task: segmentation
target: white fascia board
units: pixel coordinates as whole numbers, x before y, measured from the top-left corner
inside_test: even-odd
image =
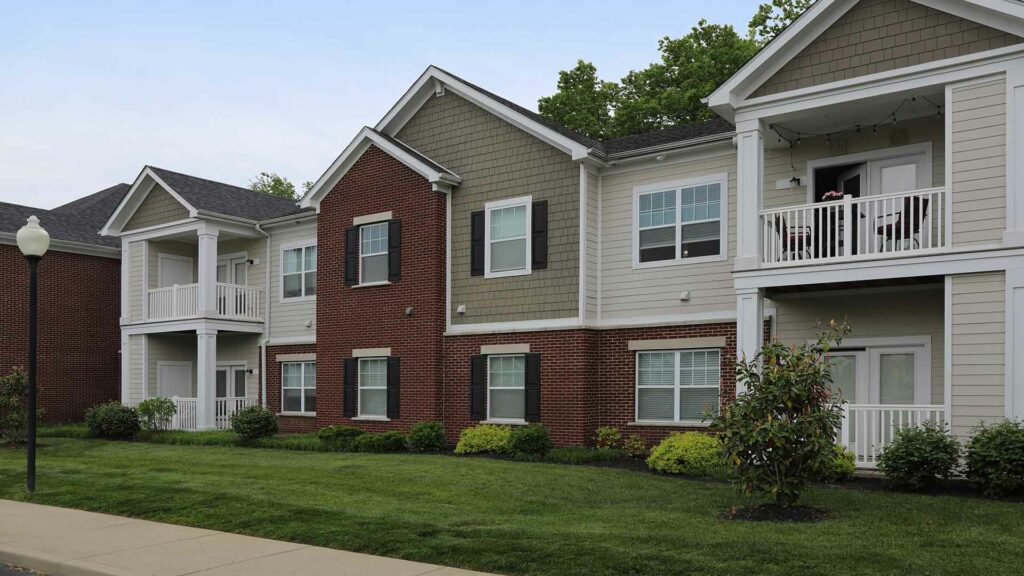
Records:
[[[916,3],[972,21],[1014,35],[1024,37],[1024,6],[1019,2],[1007,0],[914,0]]]
[[[91,256],[104,257],[116,259],[121,259],[121,252],[120,248],[101,246],[57,239],[51,239],[49,246],[49,250]],[[0,244],[17,245],[15,233],[0,233]]]
[[[142,170],[125,196],[100,230],[99,234],[106,236],[116,236],[120,234],[123,227],[152,190],[153,186],[144,186],[147,177],[164,188],[171,196],[188,210],[190,217],[194,218],[198,215],[198,211],[152,171],[149,166],[145,166]]]

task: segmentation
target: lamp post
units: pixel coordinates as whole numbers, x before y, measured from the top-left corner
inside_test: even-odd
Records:
[[[17,245],[28,262],[30,275],[29,282],[28,354],[27,433],[27,475],[26,480],[27,490],[31,493],[35,491],[36,422],[37,407],[36,392],[37,302],[37,273],[38,263],[47,250],[50,242],[49,234],[40,226],[38,218],[31,215],[27,220],[27,224],[20,229],[16,236]]]

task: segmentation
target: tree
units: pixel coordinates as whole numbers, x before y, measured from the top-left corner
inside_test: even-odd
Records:
[[[295,187],[289,180],[273,172],[261,172],[255,179],[250,182],[250,189],[257,192],[292,200],[298,199]]]
[[[749,24],[750,34],[762,45],[770,41],[787,27],[815,1],[813,0],[771,0],[770,3],[761,4]]]
[[[592,63],[579,60],[573,69],[559,72],[558,90],[554,95],[539,98],[538,107],[541,114],[558,122],[576,131],[597,139],[604,139],[614,135],[611,113],[620,89],[616,83],[603,81],[598,78],[596,68]]]

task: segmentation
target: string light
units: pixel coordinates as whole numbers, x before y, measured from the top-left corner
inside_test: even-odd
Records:
[[[803,135],[812,137],[825,136],[827,143],[831,144],[831,133],[839,134],[853,129],[858,135],[866,124],[857,124],[824,133],[802,132],[790,129],[778,124],[774,123],[768,127],[778,135],[780,144],[784,139],[791,147],[795,144],[799,146]],[[893,111],[885,115],[878,121],[871,124],[873,134],[877,134],[879,125],[894,124],[898,122],[897,115],[905,105],[917,102],[917,96],[903,99]],[[943,117],[943,106],[937,104],[926,96],[921,96],[923,100],[934,106],[938,117]]]

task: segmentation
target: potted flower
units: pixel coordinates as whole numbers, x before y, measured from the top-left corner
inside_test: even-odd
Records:
[[[830,201],[841,200],[844,195],[838,191],[832,190],[822,195],[821,200],[824,201]]]

